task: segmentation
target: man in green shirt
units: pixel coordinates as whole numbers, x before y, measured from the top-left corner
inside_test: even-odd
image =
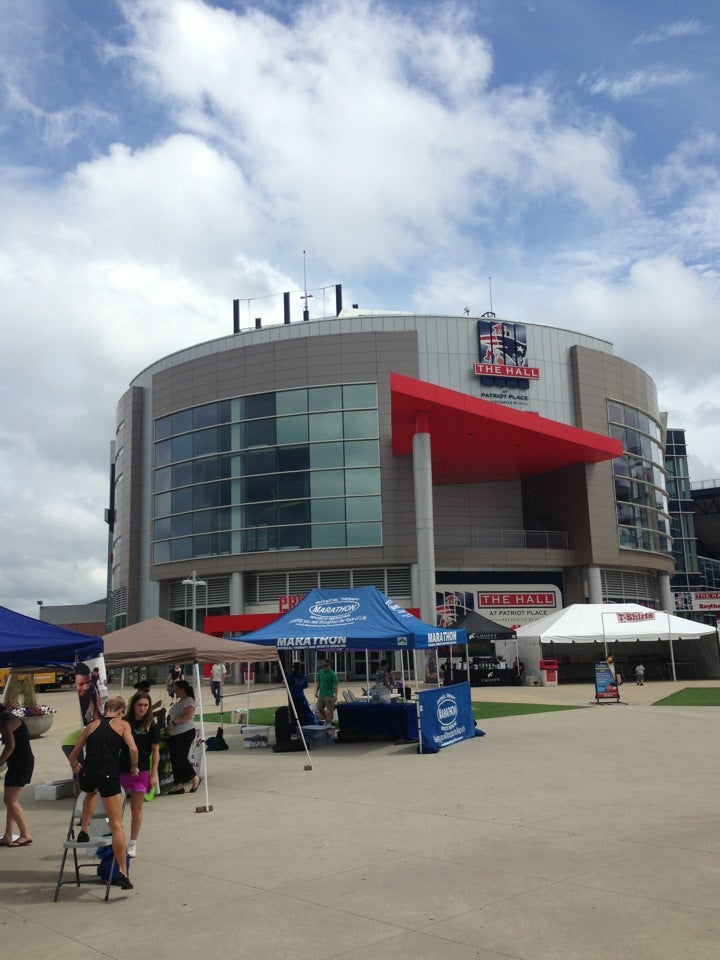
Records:
[[[338,676],[332,668],[330,660],[325,658],[323,668],[317,673],[316,686],[317,710],[319,716],[325,719],[326,723],[332,724],[339,681]]]

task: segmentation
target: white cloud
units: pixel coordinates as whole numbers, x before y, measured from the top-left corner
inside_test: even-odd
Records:
[[[701,35],[708,32],[711,28],[697,19],[691,19],[682,21],[674,21],[660,26],[652,30],[645,31],[632,42],[638,45],[658,43],[670,39]]]
[[[658,66],[636,70],[623,76],[599,76],[594,79],[584,76],[580,78],[580,82],[588,87],[592,94],[605,94],[614,100],[622,100],[634,97],[638,97],[665,88],[684,86],[692,82],[695,78],[694,74],[686,69],[668,69]]]
[[[482,313],[489,305],[488,278],[492,274],[495,309],[501,316],[586,330],[615,340],[617,353],[654,373],[678,415],[700,433],[705,450],[720,450],[701,389],[713,390],[720,359],[714,339],[705,337],[717,317],[718,153],[715,135],[699,130],[637,176],[624,163],[635,132],[571,99],[605,81],[610,112],[616,96],[658,89],[651,72],[611,82],[598,77],[567,92],[545,83],[499,84],[491,45],[472,26],[473,6],[428,4],[398,12],[376,3],[345,0],[287,5],[280,20],[252,6],[225,9],[193,0],[124,0],[127,45],[120,48],[116,32],[104,50],[105,81],[118,84],[116,142],[97,151],[84,132],[116,121],[81,94],[49,105],[33,69],[33,46],[51,58],[42,4],[33,0],[38,28],[15,1],[16,59],[8,42],[0,40],[16,109],[59,147],[71,143],[83,160],[56,176],[13,155],[0,173],[0,323],[5,341],[0,357],[0,402],[13,413],[0,424],[0,497],[18,508],[0,519],[0,602],[21,609],[29,602],[85,601],[103,593],[108,459],[116,402],[139,370],[168,352],[231,332],[231,299],[241,298],[245,318],[279,319],[282,291],[299,289],[305,249],[310,287],[339,281],[366,307]],[[143,125],[134,126],[131,105],[144,105]],[[670,82],[686,82],[679,68]]]

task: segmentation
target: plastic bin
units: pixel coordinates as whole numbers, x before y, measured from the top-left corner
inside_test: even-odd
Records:
[[[254,726],[246,726],[243,731],[243,747],[247,749],[268,747],[269,743],[269,739],[270,727],[253,725]]]
[[[558,661],[554,659],[544,659],[539,662],[540,681],[542,686],[552,686],[558,684]]]

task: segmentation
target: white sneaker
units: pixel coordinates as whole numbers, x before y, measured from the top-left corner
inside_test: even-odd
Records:
[[[136,858],[136,845],[137,841],[133,840],[129,840],[127,843],[127,853],[128,857],[132,858]]]

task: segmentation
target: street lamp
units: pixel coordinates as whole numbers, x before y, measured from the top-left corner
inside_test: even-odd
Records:
[[[196,571],[193,570],[190,577],[182,581],[183,586],[192,586],[192,629],[196,631],[196,623],[197,603],[196,594],[198,586],[203,586],[207,589],[208,585],[206,581],[197,579]]]

